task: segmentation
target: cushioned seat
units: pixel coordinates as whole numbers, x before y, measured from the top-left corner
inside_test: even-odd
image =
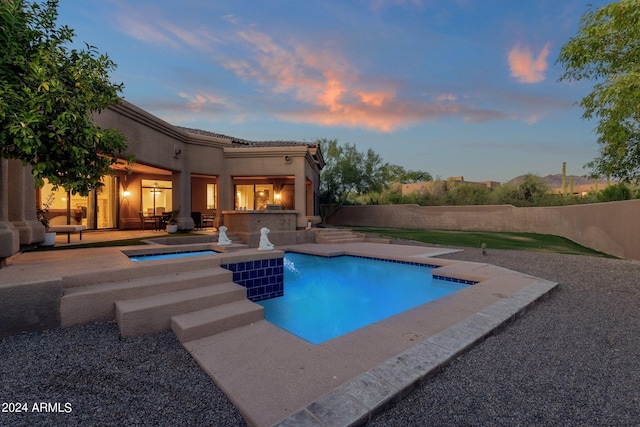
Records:
[[[66,233],[68,238],[68,243],[70,243],[70,235],[73,233],[79,233],[80,240],[82,240],[82,231],[86,230],[86,226],[82,225],[57,225],[53,226],[50,226],[48,230],[49,232],[62,233]]]

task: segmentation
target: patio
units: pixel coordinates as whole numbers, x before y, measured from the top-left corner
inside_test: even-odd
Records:
[[[505,322],[513,319],[520,311],[555,287],[554,283],[481,263],[453,262],[432,258],[435,263],[440,264],[442,273],[462,278],[486,279],[481,283],[455,294],[317,346],[313,346],[264,321],[184,344],[186,348],[239,409],[247,421],[253,425],[293,424],[322,422],[328,425],[347,425],[367,419],[371,414],[403,394]],[[78,251],[58,251],[22,254],[12,259],[9,268],[0,270],[0,279],[5,283],[17,272],[15,278],[36,280],[39,272],[51,275],[53,271],[83,274],[112,270],[124,261],[116,248],[97,248]],[[297,245],[296,251],[335,253],[347,252],[368,256],[416,260],[442,254],[443,248],[354,243],[338,245]],[[88,232],[85,242],[108,238],[117,240],[129,235],[162,236],[162,232],[136,232]],[[68,261],[77,267],[71,270]]]

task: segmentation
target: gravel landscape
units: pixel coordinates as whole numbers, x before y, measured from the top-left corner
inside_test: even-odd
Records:
[[[445,256],[451,259],[490,263],[560,283],[560,288],[506,328],[482,342],[408,396],[373,419],[367,426],[416,426],[420,425],[459,426],[483,425],[492,426],[637,426],[640,419],[640,271],[640,263],[626,260],[532,252],[489,250],[486,257],[477,250],[468,249],[463,252]]]
[[[534,252],[489,250],[485,256],[476,248],[445,256],[460,260],[491,263],[560,283],[560,288],[504,329],[490,337],[456,360],[440,373],[430,378],[410,394],[375,416],[366,426],[408,426],[427,425],[450,426],[480,425],[503,426],[637,425],[640,418],[640,263],[624,260]],[[128,425],[149,426],[243,426],[244,422],[240,414],[169,332],[119,340],[116,323],[106,323],[12,336],[0,341],[0,392],[1,400],[0,425],[5,426],[112,426]],[[28,412],[16,412],[25,406]]]

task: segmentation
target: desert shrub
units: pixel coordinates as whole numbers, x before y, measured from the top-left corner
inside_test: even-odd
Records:
[[[447,205],[480,205],[487,204],[491,190],[487,187],[474,184],[460,184],[447,191],[446,198]]]
[[[599,202],[606,202],[615,201],[630,200],[632,197],[632,193],[630,188],[626,185],[622,183],[611,185],[602,190],[597,194],[597,198]]]

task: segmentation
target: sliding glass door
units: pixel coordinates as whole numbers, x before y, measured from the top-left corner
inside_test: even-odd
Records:
[[[119,181],[117,177],[106,176],[102,180],[104,185],[98,189],[89,193],[87,197],[72,194],[61,187],[54,191],[51,185],[47,182],[40,190],[40,207],[50,199],[49,218],[52,225],[63,225],[67,224],[84,225],[89,229],[109,229],[118,227],[118,195]]]

